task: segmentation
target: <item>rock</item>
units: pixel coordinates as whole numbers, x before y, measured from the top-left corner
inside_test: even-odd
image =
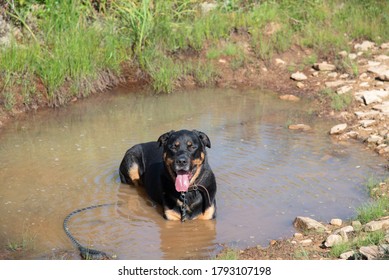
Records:
[[[377,66],[381,64],[381,62],[375,61],[368,61],[368,66]]]
[[[340,56],[344,58],[346,58],[348,54],[347,51],[343,50],[345,51],[341,51],[337,54]]]
[[[336,70],[336,66],[332,64],[328,64],[327,62],[322,62],[324,63],[315,63],[313,66],[314,69],[320,71],[332,71]]]
[[[389,60],[389,56],[385,55],[380,55],[376,57],[375,56],[375,60],[382,62],[385,62],[383,61]]]
[[[301,239],[303,238],[303,234],[299,233],[294,233],[294,238]]]
[[[362,127],[366,128],[371,126],[375,124],[377,122],[374,120],[362,120],[358,122],[360,123]]]
[[[306,131],[311,130],[311,127],[309,125],[301,124],[291,124],[293,125],[289,125],[288,128],[291,130],[299,130]]]
[[[334,218],[336,219],[331,219],[330,224],[336,226],[341,226],[342,224],[342,220],[340,219]]]
[[[375,245],[371,245],[373,246],[362,246],[359,250],[360,254],[361,254],[367,258],[368,260],[372,260],[375,259],[380,256],[380,254],[379,247]]]
[[[218,4],[205,2],[200,4],[201,12],[204,14],[206,14],[213,10],[217,8],[217,5]]]
[[[297,82],[296,86],[298,87],[296,88],[300,88],[300,89],[305,87],[305,85],[301,82]]]
[[[331,128],[330,133],[331,135],[343,133],[347,128],[347,124],[345,123],[341,124],[339,124]]]
[[[286,95],[281,95],[280,98],[281,100],[292,101],[299,101],[300,99],[300,98],[294,95],[288,94]]]
[[[312,244],[313,243],[312,239],[305,239],[307,240],[303,240],[299,242],[302,246],[308,246]]]
[[[352,86],[346,85],[344,86],[343,86],[336,90],[336,93],[340,95],[350,92],[353,88]]]
[[[332,247],[337,244],[339,244],[343,242],[343,240],[342,236],[341,236],[337,234],[332,234],[330,235],[329,235],[324,243],[324,245],[328,248]]]
[[[287,63],[283,60],[278,58],[275,59],[276,64],[283,65],[285,65]]]
[[[307,217],[297,216],[299,217],[296,217],[293,223],[294,227],[298,229],[303,231],[306,230],[327,230],[327,227],[322,224],[311,218]]]
[[[358,111],[354,112],[358,119],[367,119],[378,116],[379,114],[379,112],[375,110],[371,110],[371,111],[364,112]]]
[[[307,80],[307,76],[304,73],[300,72],[296,72],[292,74],[291,77],[292,79],[296,81],[300,81]]]
[[[352,221],[352,222],[351,224],[354,229],[358,231],[359,230],[362,228],[362,225],[360,221]]]
[[[337,81],[335,81],[325,82],[325,86],[331,88],[333,88],[341,86],[345,84],[345,81],[339,80]]]
[[[363,51],[367,51],[375,47],[375,43],[373,42],[368,41],[364,41],[360,44],[357,44],[353,47],[357,50]]]
[[[338,75],[338,73],[334,72],[330,72],[330,74],[329,72],[327,76],[331,78],[336,78]]]
[[[357,58],[357,54],[353,53],[350,53],[348,56],[350,60],[355,60]]]
[[[367,105],[378,102],[380,103],[382,102],[382,98],[385,98],[389,96],[389,92],[388,91],[380,90],[369,90],[371,91],[366,91],[358,92],[354,95],[357,97],[362,98],[362,99],[366,106]]]
[[[389,69],[379,74],[378,77],[381,81],[389,81]]]
[[[384,103],[373,106],[373,109],[378,111],[382,113],[389,114],[389,103],[388,101],[386,102],[382,102]]]
[[[334,234],[338,234],[342,232],[345,233],[353,232],[354,230],[355,229],[351,226],[346,226],[344,227],[339,229],[334,232]]]
[[[389,218],[387,219],[375,221],[372,221],[368,223],[364,226],[364,230],[368,232],[370,232],[380,230],[384,228],[389,228]]]
[[[372,134],[374,135],[370,135],[367,140],[367,143],[375,144],[379,144],[382,143],[383,139],[384,138],[378,135]]]
[[[373,66],[368,68],[367,71],[371,73],[376,74],[378,76],[382,74],[384,74],[389,70],[388,66],[384,65],[380,65],[376,66]]]
[[[353,257],[355,253],[354,251],[347,251],[349,252],[342,253],[340,256],[341,259],[346,260],[347,260]]]
[[[382,43],[380,47],[382,49],[389,49],[389,42],[385,43]]]

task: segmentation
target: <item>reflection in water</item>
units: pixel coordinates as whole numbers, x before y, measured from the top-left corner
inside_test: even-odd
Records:
[[[73,217],[69,224],[71,231],[82,244],[117,255],[119,259],[177,259],[210,258],[218,249],[218,244],[227,244],[241,248],[258,244],[266,245],[270,239],[290,236],[294,230],[291,224],[297,215],[313,216],[324,221],[334,217],[349,218],[355,214],[355,208],[368,199],[363,183],[370,174],[383,175],[384,161],[357,145],[333,143],[327,133],[331,125],[314,120],[309,114],[309,104],[279,101],[275,95],[256,91],[241,92],[234,90],[204,90],[158,96],[117,93],[80,102],[70,107],[28,116],[28,120],[17,121],[0,135],[0,247],[25,235],[34,236],[35,249],[21,258],[47,258],[62,250],[75,251],[62,229],[63,218],[74,209],[102,203],[123,202],[115,206],[83,212]],[[125,151],[136,143],[155,140],[164,132],[184,128],[205,131],[213,143],[209,153],[209,160],[218,182],[218,218],[214,221],[167,222],[162,217],[160,208],[148,199],[143,190],[120,183],[117,170]],[[310,124],[314,130],[304,133],[287,130],[287,123],[298,123]]]

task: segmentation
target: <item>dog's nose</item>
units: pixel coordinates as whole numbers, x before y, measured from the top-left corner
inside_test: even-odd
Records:
[[[175,162],[177,166],[182,167],[187,165],[188,164],[188,160],[185,156],[181,156],[177,158]]]

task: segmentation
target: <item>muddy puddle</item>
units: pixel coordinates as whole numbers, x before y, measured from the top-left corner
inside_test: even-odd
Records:
[[[323,221],[336,217],[346,219],[355,216],[355,209],[368,200],[365,184],[369,176],[383,176],[385,162],[359,144],[333,142],[327,133],[333,124],[313,118],[310,104],[280,101],[275,94],[256,91],[216,90],[200,90],[169,95],[155,96],[143,93],[137,94],[115,93],[79,102],[66,108],[31,115],[25,120],[18,120],[1,132],[0,140],[0,244],[2,248],[19,247],[13,257],[24,259],[78,259],[78,254],[62,229],[62,222],[66,215],[75,209],[103,203],[114,203],[115,205],[87,211],[73,217],[69,223],[70,230],[81,243],[117,256],[118,259],[196,259],[211,258],[225,245],[240,249],[257,245],[267,246],[269,240],[291,236],[295,232],[292,223],[295,216],[304,215]],[[189,221],[184,223],[165,221],[161,216],[159,207],[154,205],[141,190],[120,183],[117,169],[126,150],[136,143],[155,140],[164,132],[183,128],[203,130],[210,138],[213,145],[208,154],[218,185],[218,218],[213,221]],[[311,125],[313,129],[308,132],[289,131],[286,126],[292,123],[303,123]]]

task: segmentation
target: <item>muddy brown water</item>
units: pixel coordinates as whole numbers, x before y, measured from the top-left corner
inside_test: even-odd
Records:
[[[69,223],[70,230],[81,243],[117,256],[118,259],[196,259],[211,258],[225,245],[240,249],[257,245],[267,246],[269,240],[291,236],[295,231],[292,225],[294,217],[302,215],[325,221],[335,217],[347,219],[356,215],[355,209],[369,199],[364,184],[369,176],[383,176],[385,162],[359,144],[333,142],[327,132],[334,123],[327,123],[312,117],[310,103],[280,101],[275,94],[258,91],[218,90],[207,89],[159,96],[144,93],[134,94],[119,92],[79,102],[69,107],[30,115],[26,120],[18,120],[1,132],[0,140],[0,246],[25,243],[16,258],[35,259],[80,258],[61,227],[65,216],[75,209],[103,203],[122,203],[117,205],[90,210],[73,217]],[[164,132],[180,128],[197,129],[209,134],[212,144],[208,157],[218,182],[218,215],[215,221],[189,221],[185,223],[166,221],[162,218],[159,207],[147,198],[142,190],[120,183],[117,170],[125,151],[136,143],[155,140]],[[314,128],[308,132],[289,131],[286,126],[291,123],[306,123]]]

